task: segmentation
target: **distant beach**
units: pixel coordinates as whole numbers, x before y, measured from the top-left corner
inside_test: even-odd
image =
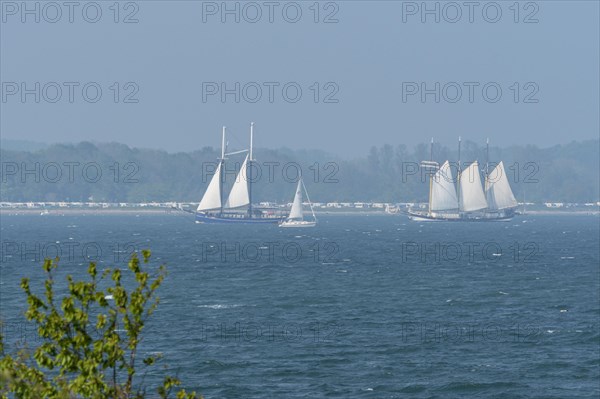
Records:
[[[30,215],[51,216],[74,215],[161,215],[190,216],[189,212],[168,208],[157,208],[149,207],[147,208],[57,208],[34,209],[16,208],[4,208],[0,209],[0,215]],[[347,216],[351,215],[372,216],[380,215],[395,216],[401,216],[401,213],[394,214],[390,214],[381,209],[346,209],[340,210],[336,209],[320,210],[316,209],[314,213],[318,215],[337,216]],[[557,209],[555,210],[539,209],[527,211],[525,215],[567,215],[596,216],[600,215],[600,210],[574,209]],[[41,215],[41,212],[45,209],[49,210],[47,214]],[[290,210],[284,209],[284,213]]]

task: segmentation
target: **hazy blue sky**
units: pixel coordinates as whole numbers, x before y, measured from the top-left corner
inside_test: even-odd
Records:
[[[428,8],[440,7],[439,24],[433,14],[421,14],[422,2],[362,1],[321,2],[316,17],[314,2],[258,2],[248,6],[238,2],[240,23],[235,22],[236,15],[221,15],[222,2],[179,1],[142,1],[122,4],[117,17],[111,1],[99,3],[102,15],[96,24],[85,21],[97,18],[94,4],[79,2],[74,6],[71,24],[68,7],[61,6],[61,17],[53,6],[28,1],[29,8],[39,7],[39,24],[33,14],[23,14],[22,3],[2,1],[1,52],[2,106],[0,127],[3,138],[49,142],[90,140],[122,142],[131,145],[178,151],[220,145],[220,126],[228,125],[235,147],[244,144],[250,120],[256,122],[257,146],[266,147],[319,148],[342,155],[366,154],[368,146],[386,143],[413,145],[433,137],[445,144],[453,144],[458,135],[483,143],[488,135],[495,145],[535,143],[543,146],[599,137],[599,3],[595,1],[555,1],[521,2],[516,9],[513,2],[476,2],[471,10],[462,3],[427,2]],[[231,89],[240,82],[239,104],[231,93],[222,101],[220,94],[208,95],[223,82]],[[408,94],[424,83],[432,90],[439,81],[439,104],[433,95]],[[96,84],[103,92],[97,103],[87,102],[81,88],[89,82],[88,101],[94,100]],[[22,84],[35,91],[35,81],[40,83],[38,104],[33,93],[21,98]],[[124,103],[125,96],[137,90],[137,103]],[[302,98],[293,103],[296,87],[302,88]],[[253,103],[257,85],[261,87],[262,97]],[[302,13],[297,23],[287,22],[296,18],[297,4]],[[69,102],[69,82],[73,82],[73,102]],[[54,103],[57,85],[62,87],[61,97]],[[281,92],[284,85],[289,82],[287,100]],[[269,100],[269,84],[275,90],[272,104]],[[499,7],[502,13],[497,23],[492,23]],[[258,8],[263,16],[251,24]],[[494,103],[498,86],[503,95]],[[455,3],[460,6],[461,18],[457,18]],[[138,23],[122,23],[129,16]],[[325,19],[337,19],[338,23],[323,23]],[[471,86],[474,102],[468,101]],[[487,83],[487,98],[481,91]],[[463,96],[457,99],[457,85]],[[269,22],[271,6],[273,22]]]

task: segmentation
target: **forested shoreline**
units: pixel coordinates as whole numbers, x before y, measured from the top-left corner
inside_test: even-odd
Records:
[[[0,200],[12,202],[35,201],[101,201],[106,202],[199,201],[216,166],[219,150],[209,147],[189,152],[170,153],[160,150],[133,148],[122,144],[81,142],[77,144],[54,144],[33,151],[0,149],[1,165]],[[252,171],[254,201],[286,202],[291,200],[298,174],[302,173],[313,202],[347,201],[384,202],[427,202],[427,173],[419,168],[419,161],[430,159],[430,148],[427,142],[411,148],[401,144],[373,147],[362,157],[347,159],[318,150],[255,149],[255,163]],[[552,201],[585,203],[599,201],[600,159],[599,140],[590,140],[543,148],[531,145],[500,148],[490,147],[490,163],[503,161],[513,190],[519,201],[537,202]],[[478,159],[482,171],[486,164],[486,146],[466,141],[462,145],[461,160],[464,164]],[[457,161],[457,150],[436,144],[433,152],[435,161]],[[232,183],[244,158],[244,153],[229,158],[227,173],[228,184]]]

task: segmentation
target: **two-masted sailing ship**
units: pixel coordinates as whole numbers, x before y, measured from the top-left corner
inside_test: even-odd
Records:
[[[223,126],[221,153],[217,168],[197,208],[195,215],[195,223],[219,223],[223,224],[250,223],[266,223],[277,224],[285,218],[274,209],[254,207],[252,203],[252,189],[253,179],[252,175],[253,152],[253,133],[254,123],[251,123],[250,132],[250,143],[249,150],[244,150],[226,153],[226,128]],[[225,198],[225,164],[227,156],[248,152],[234,183],[227,198]]]
[[[496,165],[490,174],[489,169],[489,139],[487,145],[487,158],[484,173],[485,186],[482,185],[478,161],[471,162],[465,169],[461,171],[460,152],[460,137],[457,167],[457,178],[454,179],[450,162],[446,160],[441,166],[433,160],[433,139],[430,160],[421,162],[421,167],[431,170],[430,179],[429,202],[426,210],[410,208],[407,213],[411,220],[420,221],[506,221],[514,217],[518,205],[511,188],[502,161]]]

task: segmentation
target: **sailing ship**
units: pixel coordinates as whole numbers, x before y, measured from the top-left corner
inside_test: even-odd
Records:
[[[295,195],[289,215],[286,219],[280,222],[279,227],[312,227],[316,226],[317,220],[305,186],[301,177],[298,182]],[[312,214],[312,220],[304,220],[303,204],[302,193],[302,188],[305,191],[307,198]]]
[[[431,143],[431,154],[430,161],[422,161],[421,166],[435,172],[430,175],[429,201],[427,210],[418,210],[410,209],[406,212],[411,220],[420,221],[507,221],[514,217],[518,204],[511,189],[502,160],[489,174],[489,139],[486,148],[487,157],[485,169],[485,187],[482,186],[478,161],[471,162],[468,167],[460,171],[460,141],[459,137],[459,155],[457,179],[454,179],[450,163],[447,159],[441,166],[433,160],[433,139]]]
[[[254,123],[251,123],[250,132],[250,149],[226,153],[226,127],[222,128],[222,137],[221,156],[216,170],[195,212],[195,223],[209,223],[232,224],[250,223],[255,224],[276,224],[283,220],[284,216],[272,209],[254,207],[252,203],[252,163],[255,161],[253,157],[253,133]],[[225,173],[224,174],[226,157],[244,152],[248,152],[235,181],[227,198],[224,197]]]

